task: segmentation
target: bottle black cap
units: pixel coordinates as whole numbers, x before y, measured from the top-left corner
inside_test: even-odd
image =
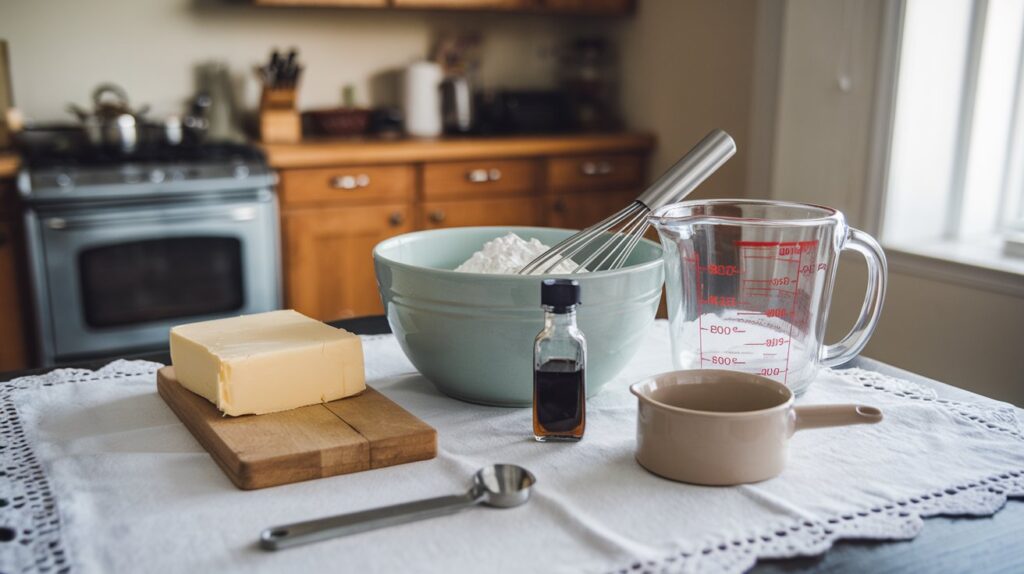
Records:
[[[542,281],[541,292],[541,302],[542,306],[551,308],[554,313],[565,313],[580,303],[580,286],[578,281],[573,279],[547,279]]]

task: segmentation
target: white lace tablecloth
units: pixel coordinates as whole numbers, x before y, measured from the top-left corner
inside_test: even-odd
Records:
[[[634,571],[739,572],[761,558],[823,553],[838,538],[906,539],[917,535],[926,517],[938,514],[986,515],[997,511],[1009,496],[1024,496],[1024,440],[1019,409],[974,395],[969,403],[939,399],[929,389],[867,371],[823,372],[802,403],[857,402],[882,407],[886,418],[882,424],[801,432],[792,439],[790,464],[781,477],[758,484],[727,488],[701,487],[670,482],[645,472],[633,459],[636,402],[626,389],[637,378],[670,369],[666,326],[660,321],[627,371],[588,403],[587,437],[578,444],[538,444],[531,439],[530,409],[507,409],[468,405],[443,396],[413,370],[391,336],[364,337],[368,382],[439,431],[439,456],[433,460],[255,491],[237,491],[157,395],[152,363],[118,361],[98,371],[64,370],[0,385],[0,528],[0,572],[72,569],[85,572],[297,572]],[[273,553],[261,552],[254,543],[260,530],[267,526],[464,490],[477,467],[496,462],[513,462],[531,469],[539,480],[527,505],[507,510],[479,508],[451,516]]]

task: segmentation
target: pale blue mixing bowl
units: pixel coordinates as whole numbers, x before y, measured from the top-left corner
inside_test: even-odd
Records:
[[[575,232],[571,230],[528,227],[465,227],[412,232],[378,243],[373,252],[377,281],[389,324],[404,352],[417,369],[447,395],[470,402],[503,406],[528,406],[532,404],[533,342],[544,321],[540,303],[540,276],[470,274],[452,271],[488,241],[513,231],[525,239],[535,238],[551,246]],[[587,383],[589,396],[594,394],[622,370],[638,349],[655,318],[664,279],[661,246],[645,239],[638,244],[623,269],[570,276],[581,283],[582,303],[578,311],[578,321],[588,343]]]

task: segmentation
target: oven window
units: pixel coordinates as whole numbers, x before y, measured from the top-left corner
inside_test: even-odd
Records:
[[[184,237],[146,240],[93,248],[79,253],[79,267],[85,319],[88,326],[100,328],[237,311],[244,305],[243,291],[241,241],[236,238],[214,237]]]

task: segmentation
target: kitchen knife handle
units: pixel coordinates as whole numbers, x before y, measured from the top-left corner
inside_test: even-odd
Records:
[[[268,528],[261,532],[259,545],[262,549],[272,551],[372,530],[455,513],[473,506],[482,498],[482,494],[471,491],[465,494],[440,497],[411,502],[375,509],[312,520]]]

